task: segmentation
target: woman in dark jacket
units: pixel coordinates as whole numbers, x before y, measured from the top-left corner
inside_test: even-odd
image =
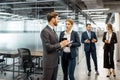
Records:
[[[113,32],[112,25],[111,24],[107,24],[106,28],[107,30],[108,31],[104,32],[103,39],[102,39],[104,43],[104,48],[103,46],[104,52],[104,68],[107,68],[108,69],[108,73],[106,77],[110,77],[111,73],[113,73],[113,76],[116,77],[115,71],[114,60],[114,44],[117,43],[117,37],[115,32]],[[112,72],[111,70],[112,68]]]
[[[67,19],[65,22],[66,26],[66,30],[61,32],[60,35],[60,41],[65,40],[63,39],[67,39],[70,43],[68,46],[64,47],[62,51],[63,53],[61,59],[62,68],[64,76],[64,79],[62,80],[68,80],[68,75],[70,80],[75,80],[74,76],[74,72],[76,64],[77,49],[80,45],[80,41],[79,36],[77,32],[72,30],[73,22],[73,20],[71,19]]]

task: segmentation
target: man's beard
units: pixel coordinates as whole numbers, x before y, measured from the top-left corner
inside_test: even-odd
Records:
[[[56,23],[55,21],[54,26],[57,26],[57,22]]]
[[[91,31],[91,29],[87,30],[90,31]]]

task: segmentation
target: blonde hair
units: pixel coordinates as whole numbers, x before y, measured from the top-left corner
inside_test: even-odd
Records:
[[[65,22],[67,22],[67,21],[71,23],[72,26],[74,23],[72,19],[70,18],[68,18],[68,20],[67,18]]]

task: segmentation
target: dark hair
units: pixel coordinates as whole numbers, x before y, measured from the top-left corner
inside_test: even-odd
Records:
[[[112,24],[108,23],[107,26],[107,27],[113,31],[113,29]]]
[[[57,18],[55,17],[59,15],[55,12],[51,12],[47,14],[47,18],[48,22],[50,22],[52,18]]]
[[[87,26],[86,27],[89,25],[92,25],[89,23],[85,25]]]
[[[73,21],[71,18],[68,18],[68,20],[67,18],[65,22],[67,22],[67,21],[71,23],[72,26],[74,22]]]

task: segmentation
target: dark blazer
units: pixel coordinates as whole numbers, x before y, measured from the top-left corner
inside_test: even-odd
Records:
[[[107,44],[105,43],[103,49],[104,49],[108,48],[106,47],[109,46],[109,50],[114,50],[114,44],[117,43],[117,37],[115,32],[112,32],[112,35],[110,43],[111,44]],[[104,32],[102,41],[105,42],[106,39],[106,36],[107,32]]]
[[[44,65],[43,66],[47,68],[53,68],[57,66],[58,66],[59,56],[57,51],[60,47],[61,49],[60,43],[59,43],[57,34],[48,26],[47,26],[42,30],[41,35],[41,36],[43,47],[43,57]]]
[[[71,54],[71,58],[75,58],[77,55],[77,48],[81,45],[78,33],[77,32],[72,30],[70,38],[70,41],[73,41],[71,46],[70,49]],[[65,34],[63,33],[66,31],[62,31],[60,34],[60,38],[59,36],[60,39],[58,40],[62,41],[62,37],[63,38]]]
[[[85,40],[88,39],[91,41],[93,38],[97,40],[97,36],[96,36],[95,32],[91,31],[91,39],[89,39],[87,32],[86,30],[85,32],[83,32],[81,37],[81,41],[84,45],[84,51],[86,51],[86,52],[90,50],[90,46],[91,48],[91,50],[96,50],[96,46],[95,43],[89,42],[91,43],[84,43]]]

